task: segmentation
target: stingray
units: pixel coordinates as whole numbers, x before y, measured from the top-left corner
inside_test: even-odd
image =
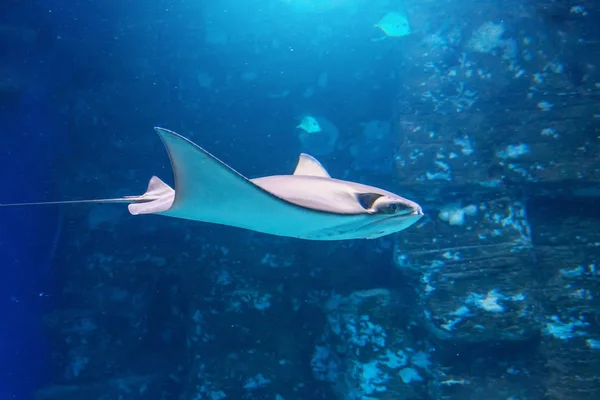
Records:
[[[421,207],[416,203],[392,193],[375,187],[332,178],[322,165],[314,158],[307,154],[301,154],[293,175],[279,175],[248,179],[188,139],[174,132],[161,128],[155,128],[167,150],[174,174],[174,189],[155,176],[150,179],[146,192],[141,195],[109,199],[79,200],[37,203],[4,204],[0,206],[13,206],[51,204],[96,203],[128,203],[128,210],[132,215],[153,214],[183,219],[230,226],[273,235],[311,240],[373,239],[403,230],[417,222],[423,215]]]

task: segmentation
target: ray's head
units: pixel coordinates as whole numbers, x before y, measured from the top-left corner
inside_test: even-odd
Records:
[[[359,229],[366,238],[376,238],[400,231],[409,227],[422,218],[424,214],[420,205],[412,201],[397,195],[390,193],[363,193],[356,196],[360,204],[370,216],[368,222]]]

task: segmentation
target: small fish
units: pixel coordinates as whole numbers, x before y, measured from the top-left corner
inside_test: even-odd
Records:
[[[175,190],[155,176],[151,178],[146,192],[141,195],[110,199],[82,200],[36,203],[6,204],[0,206],[14,206],[50,204],[97,203],[129,203],[128,210],[133,215],[152,214],[230,226],[280,236],[311,240],[330,240],[373,239],[403,230],[417,222],[423,215],[421,207],[416,203],[381,189],[361,184],[332,178],[319,162],[308,154],[301,154],[294,175],[279,175],[248,179],[188,139],[174,132],[161,128],[155,128],[163,142],[169,155],[175,178]]]
[[[382,30],[385,35],[387,35],[383,37],[402,37],[411,34],[411,30],[409,22],[407,16],[404,14],[396,12],[389,12],[374,26]]]
[[[304,117],[303,117],[300,123],[296,128],[302,129],[303,130],[308,133],[316,133],[321,132],[322,129],[319,123],[314,117],[310,116],[306,116]]]

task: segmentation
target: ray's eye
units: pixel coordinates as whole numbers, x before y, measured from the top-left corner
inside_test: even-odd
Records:
[[[401,210],[401,205],[396,203],[392,203],[384,206],[379,209],[379,212],[386,214],[394,214]]]
[[[381,210],[383,213],[390,214],[395,214],[399,213],[404,214],[411,211],[410,207],[407,206],[401,203],[391,203],[387,205]]]

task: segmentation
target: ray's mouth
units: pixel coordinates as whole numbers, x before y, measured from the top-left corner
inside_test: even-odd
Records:
[[[411,203],[410,206],[403,210],[402,212],[391,215],[397,217],[402,216],[406,217],[417,216],[423,216],[424,214],[421,206],[415,203]]]
[[[409,209],[402,212],[390,215],[390,218],[406,217],[419,216],[423,216],[424,214],[421,207],[417,205]]]
[[[413,218],[418,217],[418,219],[424,216],[424,214],[421,208],[419,207],[420,208],[416,209],[409,213],[401,215],[394,215],[384,219],[380,220],[381,221],[387,221],[391,219],[398,219]]]
[[[385,224],[396,220],[399,222],[405,220],[413,220],[407,227],[412,225],[424,216],[424,214],[420,206],[411,211],[410,213],[390,215],[372,222],[359,228],[359,230],[366,229],[376,226],[380,224]]]

